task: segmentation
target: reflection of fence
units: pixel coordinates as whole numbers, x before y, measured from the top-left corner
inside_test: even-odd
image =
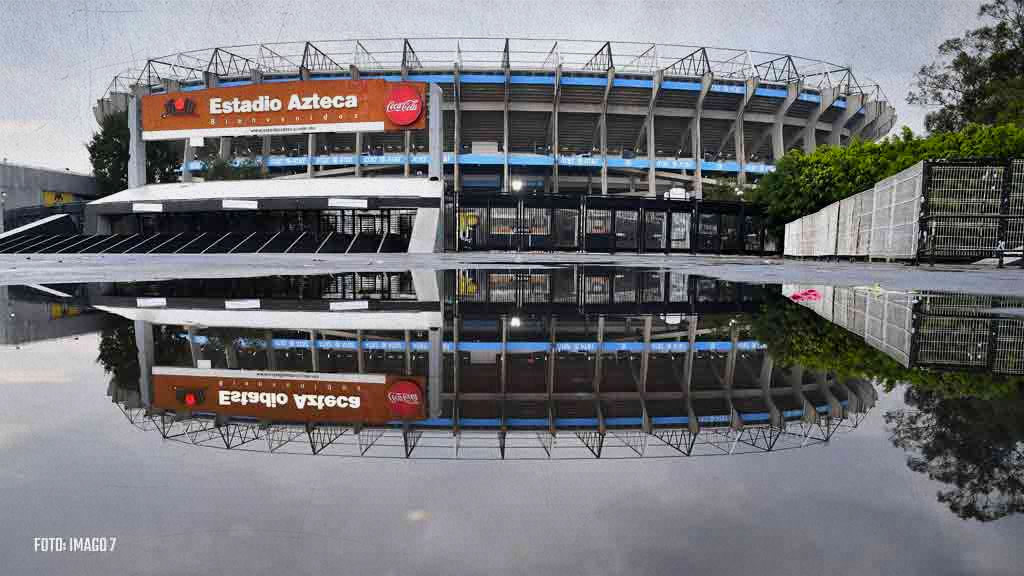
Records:
[[[815,291],[817,295],[814,299],[801,299],[797,301],[830,322],[834,323],[863,338],[868,345],[888,355],[904,366],[910,366],[913,325],[913,297],[907,293],[886,291],[863,288],[846,288],[817,285],[813,286],[787,284],[782,287],[782,294],[789,297],[810,289]]]
[[[788,256],[863,257],[874,259],[971,259],[1020,255],[1024,246],[1024,160],[1004,161],[954,160],[950,161],[924,161],[877,183],[873,188],[847,198],[786,225],[784,254]]]
[[[783,285],[783,294],[789,297],[812,289],[817,293],[814,299],[793,298],[801,304],[828,320],[863,338],[867,344],[891,357],[905,366],[933,367],[938,369],[988,371],[1001,374],[1024,374],[1024,318],[999,316],[996,310],[1000,308],[1024,308],[1024,298],[1015,298],[958,294],[892,292],[863,288],[847,288],[799,285]]]

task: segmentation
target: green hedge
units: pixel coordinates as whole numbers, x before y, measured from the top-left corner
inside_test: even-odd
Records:
[[[1011,124],[994,126],[973,124],[958,132],[939,133],[926,137],[917,137],[906,127],[900,135],[873,142],[855,140],[847,147],[822,146],[809,155],[797,150],[790,151],[776,163],[776,171],[765,175],[751,195],[752,200],[765,206],[769,226],[778,230],[788,222],[817,211],[832,203],[870,188],[877,182],[926,159],[959,158],[999,158],[1024,157],[1024,129]]]

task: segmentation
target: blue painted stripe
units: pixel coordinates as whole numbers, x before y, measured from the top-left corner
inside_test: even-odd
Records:
[[[747,414],[741,414],[741,417],[744,422],[762,422],[770,420],[770,413],[749,413]]]
[[[460,83],[465,84],[504,84],[505,80],[504,75],[496,74],[464,74],[460,76]]]
[[[548,350],[549,343],[544,341],[511,341],[507,343],[509,352],[543,352]],[[396,351],[404,351],[404,340],[363,340],[363,348],[367,350]],[[556,352],[596,352],[598,342],[576,341],[574,342],[558,342],[555,346]],[[643,352],[643,342],[604,342],[601,350],[606,353],[617,352]],[[321,339],[316,341],[318,349],[337,350],[356,350],[358,340]],[[677,352],[687,351],[689,344],[685,341],[651,342],[651,351],[656,353]],[[501,351],[501,342],[459,342],[459,351]],[[271,341],[276,349],[308,349],[310,345],[309,339],[297,339],[275,338]],[[697,341],[695,345],[695,351],[712,351],[725,352],[731,348],[731,341]],[[761,342],[751,340],[737,342],[738,350],[749,351],[766,348]],[[420,351],[429,351],[429,342],[424,340],[415,340],[410,342],[413,350]],[[263,340],[240,339],[239,343],[243,346],[261,345]],[[209,343],[208,335],[196,335],[193,340],[200,345]],[[445,341],[442,348],[446,352],[453,352],[453,341]],[[182,338],[187,338],[187,334],[180,334]]]
[[[613,80],[613,87],[645,88],[653,88],[653,81],[648,79],[615,78]]]
[[[445,83],[450,84],[454,82],[454,76],[451,74],[414,74],[408,76],[408,81],[434,83]],[[400,75],[397,81],[401,80]]]
[[[847,107],[847,103],[845,99],[836,99],[831,106],[842,109],[846,109]]]
[[[641,417],[613,417],[611,418],[605,418],[605,423],[608,425],[641,425],[643,420]]]
[[[291,82],[300,80],[300,77],[296,76],[287,76],[283,77],[264,78],[263,83],[272,83]]]
[[[807,101],[811,102],[820,103],[821,99],[820,95],[801,92],[799,95],[798,99],[803,101]]]
[[[597,426],[599,421],[595,418],[556,418],[555,421],[556,426]]]
[[[674,90],[699,91],[703,88],[701,82],[683,81],[662,81],[662,89],[669,90]]]
[[[602,77],[590,77],[568,76],[563,75],[560,79],[561,85],[595,86],[606,86],[607,82],[607,79]]]
[[[548,420],[541,418],[509,418],[505,421],[509,427],[520,427],[524,428],[535,427],[548,427]]]
[[[786,98],[788,92],[784,89],[774,88],[757,88],[755,91],[755,95],[758,96],[778,98]]]
[[[697,420],[700,423],[726,423],[730,422],[730,417],[727,415],[707,415],[703,416],[699,416]]]
[[[500,419],[494,418],[460,418],[459,421],[460,425],[465,426],[492,427],[500,427],[501,423]]]
[[[688,417],[682,416],[658,416],[650,418],[653,425],[658,425],[662,424],[669,425],[688,424]]]
[[[783,411],[783,418],[789,418],[800,417],[804,414],[802,409],[792,409],[790,410]]]
[[[819,413],[828,413],[830,410],[830,406],[826,405],[821,405],[816,407],[816,411]]]
[[[516,166],[552,166],[555,161],[555,156],[530,154],[509,154],[509,164]],[[466,165],[498,166],[504,163],[504,154],[459,154],[459,164]],[[347,166],[356,164],[356,154],[326,154],[313,156],[312,164],[316,166]],[[558,155],[559,166],[598,168],[602,165],[600,156],[580,156]],[[405,161],[405,155],[398,152],[380,155],[362,155],[359,162],[364,165],[402,165]],[[267,167],[305,167],[309,161],[307,156],[290,156],[272,155],[267,158]],[[648,158],[623,158],[619,156],[608,156],[608,165],[613,168],[625,168],[646,169],[649,165]],[[690,158],[675,159],[663,158],[655,160],[658,169],[695,170],[695,161]],[[714,162],[702,161],[702,171],[738,172],[739,166],[736,161]],[[775,166],[768,164],[751,162],[746,164],[747,173],[763,174],[775,171]],[[410,165],[429,165],[429,154],[410,154]],[[240,158],[231,161],[236,167],[250,161],[259,166],[263,161],[262,157]],[[192,160],[188,165],[190,171],[204,170],[205,165],[202,161]],[[443,162],[448,165],[454,164],[455,154],[448,152],[443,154]]]
[[[218,83],[218,87],[227,87],[247,85],[253,84],[252,80],[235,80],[231,81],[226,81]]]
[[[555,76],[537,75],[512,75],[510,78],[510,84],[535,84],[554,85],[555,81]]]
[[[745,85],[736,85],[712,84],[710,88],[711,92],[727,93],[740,94],[745,94]]]

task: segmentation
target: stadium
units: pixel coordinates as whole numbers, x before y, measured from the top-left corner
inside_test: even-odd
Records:
[[[170,439],[204,447],[321,455],[414,458],[498,459],[628,458],[739,454],[776,451],[828,442],[833,434],[855,428],[878,398],[869,382],[778,363],[750,333],[751,317],[778,287],[747,286],[679,273],[580,266],[556,269],[372,272],[300,277],[114,283],[89,287],[88,304],[133,328],[136,349],[113,357],[140,361],[135,370],[114,366],[111,373],[131,376],[112,379],[108,394],[133,425]],[[360,395],[362,405],[338,410],[289,407],[289,394]],[[399,413],[390,391],[403,385],[416,410]],[[236,392],[254,395],[247,406],[229,398]]]
[[[897,120],[881,88],[841,65],[796,56],[737,49],[629,42],[484,38],[399,38],[253,44],[188,51],[148,60],[143,67],[117,75],[94,109],[97,120],[128,109],[131,120],[133,161],[129,165],[129,190],[101,200],[85,217],[85,234],[40,235],[10,251],[138,253],[453,251],[466,250],[550,250],[610,252],[778,253],[780,240],[766,233],[759,207],[742,198],[788,149],[845,145],[852,140],[884,137]],[[345,104],[327,86],[365,86],[382,82],[420,92],[401,102],[388,101],[387,122],[312,123],[313,114],[286,120],[288,125],[251,127],[219,120],[225,110],[269,110],[274,100],[265,92],[293,87],[276,105],[290,105],[300,91],[311,106]],[[164,140],[182,157],[181,185],[146,183],[142,159],[147,141]],[[216,161],[256,168],[265,181],[254,183],[200,181]],[[412,106],[416,124],[395,124],[390,118],[400,105]],[[440,185],[407,190],[400,179],[428,179]],[[204,100],[210,100],[210,123],[187,123],[187,117],[205,115]],[[159,125],[160,120],[185,127],[173,131]],[[382,98],[370,97],[371,107],[385,108]],[[437,228],[436,241],[425,240]]]

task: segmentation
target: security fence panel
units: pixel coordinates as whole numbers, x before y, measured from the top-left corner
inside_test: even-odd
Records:
[[[523,236],[522,241],[524,249],[531,250],[542,250],[554,248],[554,235],[552,229],[551,208],[527,207],[522,210],[522,220],[519,230]]]
[[[873,292],[867,293],[864,340],[867,344],[888,355],[905,367],[910,365],[910,351],[913,317],[912,311],[913,299],[909,294],[901,293]]]
[[[999,246],[1000,216],[1002,208],[1006,165],[997,165],[972,162],[953,162],[930,162],[926,195],[926,250],[930,256],[951,257],[983,257],[995,254]]]
[[[892,208],[886,257],[906,259],[912,258],[916,255],[923,181],[924,161],[919,163],[899,173],[891,178],[893,187],[892,196]]]
[[[1005,247],[1007,251],[1019,256],[1024,255],[1024,160],[1017,159],[1012,164],[1012,172],[1011,183],[1008,198],[1008,213],[1010,217],[1006,223],[1006,242]]]
[[[785,225],[784,252],[784,256],[801,256],[801,234],[802,220],[796,220]]]
[[[1024,375],[1024,320],[1003,318],[997,319],[993,367],[994,372],[1006,374]]]
[[[987,318],[941,317],[924,316],[919,322],[917,333],[916,363],[924,366],[975,367],[986,367],[988,363],[991,324],[992,320]]]
[[[641,250],[650,252],[663,251],[666,247],[665,243],[668,237],[668,224],[667,213],[662,211],[655,211],[651,210],[646,212],[644,218],[643,246]]]
[[[817,222],[816,214],[804,216],[801,220],[802,225],[801,230],[801,256],[813,256],[816,244]]]
[[[856,251],[859,226],[861,194],[857,194],[842,200],[839,205],[836,245],[836,256],[856,256]]]
[[[858,194],[858,208],[860,212],[858,220],[857,238],[854,255],[857,256],[867,256],[870,254],[874,205],[874,188],[863,191]]]
[[[574,249],[578,248],[579,229],[579,210],[574,208],[555,208],[551,210],[554,230],[554,247],[558,249]]]
[[[638,219],[638,211],[634,210],[624,210],[620,209],[615,211],[615,250],[635,251],[637,248],[639,230]]]
[[[671,250],[676,251],[691,250],[691,212],[672,212],[670,222],[670,246]]]
[[[814,255],[820,257],[835,256],[840,203],[833,203],[815,214],[816,222],[816,234]]]

